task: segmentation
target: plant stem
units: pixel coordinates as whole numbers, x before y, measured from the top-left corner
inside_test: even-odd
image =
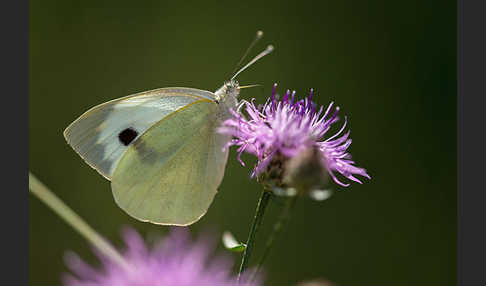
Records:
[[[80,217],[66,205],[53,193],[29,171],[29,190],[56,213],[66,222],[70,225],[86,239],[107,257],[113,261],[126,269],[130,267],[120,254],[100,235],[94,230]]]
[[[260,198],[258,202],[257,207],[246,244],[246,246],[241,262],[238,275],[238,282],[239,282],[241,275],[247,267],[250,256],[255,242],[255,238],[263,219],[264,214],[267,206],[271,198],[272,194],[269,190],[263,189]]]
[[[274,225],[272,232],[267,240],[265,248],[263,254],[258,262],[255,270],[252,274],[250,281],[252,281],[256,275],[263,264],[269,253],[277,237],[287,222],[290,217],[291,212],[296,202],[298,196],[296,195],[289,198],[286,203],[284,208],[281,213],[277,221]]]

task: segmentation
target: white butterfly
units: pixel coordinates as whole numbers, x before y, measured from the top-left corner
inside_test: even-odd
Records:
[[[228,154],[223,148],[230,138],[215,131],[219,124],[230,116],[229,109],[238,106],[237,98],[241,88],[235,78],[242,71],[259,59],[272,51],[273,47],[269,46],[235,74],[231,79],[215,92],[183,87],[162,88],[135,94],[110,101],[94,107],[83,114],[66,128],[64,135],[69,145],[92,167],[111,182],[111,187],[116,203],[131,216],[139,220],[164,225],[188,225],[197,221],[205,214],[211,203],[223,178]],[[247,52],[262,35],[260,31]]]

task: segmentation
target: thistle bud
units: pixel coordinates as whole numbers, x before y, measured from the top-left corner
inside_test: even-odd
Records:
[[[325,163],[318,148],[314,146],[301,151],[295,156],[285,162],[284,170],[283,181],[287,186],[295,188],[300,193],[307,193],[313,190],[322,188],[327,182],[329,177],[326,168]]]

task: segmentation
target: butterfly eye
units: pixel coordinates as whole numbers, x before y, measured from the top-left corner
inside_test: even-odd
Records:
[[[135,139],[138,134],[138,132],[132,128],[130,128],[132,127],[124,129],[122,132],[120,132],[118,136],[119,140],[123,145],[127,146]]]

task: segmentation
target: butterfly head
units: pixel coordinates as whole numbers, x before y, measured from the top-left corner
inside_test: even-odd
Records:
[[[215,93],[215,98],[218,103],[220,102],[224,102],[228,100],[234,101],[238,96],[240,92],[240,87],[238,81],[232,79],[230,80],[225,82],[222,87],[219,88]]]

